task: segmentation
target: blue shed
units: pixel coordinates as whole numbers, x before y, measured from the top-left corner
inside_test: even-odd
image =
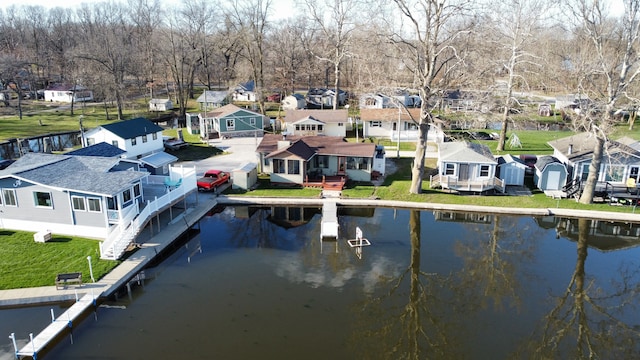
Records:
[[[542,190],[561,190],[567,182],[567,170],[566,166],[553,156],[540,156],[535,165],[534,181],[537,187]]]

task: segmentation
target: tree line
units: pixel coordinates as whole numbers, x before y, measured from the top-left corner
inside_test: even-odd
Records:
[[[398,88],[410,89],[422,97],[420,119],[414,119],[420,132],[413,171],[411,193],[421,193],[427,132],[443,94],[451,89],[470,89],[494,93],[501,100],[502,128],[498,150],[504,149],[512,108],[518,105],[519,92],[533,92],[551,96],[570,93],[590,98],[588,108],[571,118],[576,129],[592,132],[599,139],[593,164],[599,166],[616,109],[634,107],[637,103],[637,77],[639,73],[640,0],[623,0],[624,9],[613,13],[608,2],[593,0],[568,0],[559,4],[546,0],[499,0],[487,2],[468,0],[371,0],[297,1],[292,17],[283,19],[274,14],[274,0],[226,0],[215,3],[207,0],[183,0],[175,6],[166,7],[158,0],[133,0],[126,2],[84,3],[75,8],[46,8],[37,6],[12,6],[0,11],[0,82],[3,86],[28,83],[40,89],[52,82],[79,83],[94,90],[96,97],[117,104],[119,118],[128,96],[168,88],[182,116],[186,111],[187,100],[194,97],[194,88],[201,85],[209,89],[228,88],[248,80],[254,80],[260,109],[264,113],[264,97],[273,92],[287,95],[299,89],[323,87],[347,90],[355,94],[371,92],[391,93]],[[591,202],[598,169],[589,175],[583,201]]]

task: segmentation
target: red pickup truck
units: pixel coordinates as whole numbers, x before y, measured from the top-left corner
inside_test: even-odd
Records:
[[[219,170],[207,170],[203,176],[197,180],[197,184],[198,190],[203,191],[217,191],[217,188],[221,185],[229,182],[230,178],[230,174],[226,172]]]

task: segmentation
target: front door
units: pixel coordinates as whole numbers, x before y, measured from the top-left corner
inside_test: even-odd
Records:
[[[469,164],[460,164],[459,167],[459,171],[458,180],[462,181],[465,180],[469,180]]]
[[[346,157],[341,157],[338,157],[338,169],[337,174],[339,175],[343,175],[345,174],[346,164]]]

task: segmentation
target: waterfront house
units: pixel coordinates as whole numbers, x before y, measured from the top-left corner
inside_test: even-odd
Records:
[[[356,181],[371,181],[376,175],[384,175],[385,162],[384,151],[374,144],[354,143],[345,142],[342,137],[322,136],[307,136],[266,134],[257,149],[259,155],[261,172],[269,174],[271,183],[310,186],[334,180],[343,183],[348,179]]]
[[[360,110],[360,120],[363,130],[363,138],[374,137],[387,138],[394,141],[417,141],[419,133],[417,124],[420,119],[420,108],[387,108],[383,109],[371,108]],[[444,133],[438,123],[430,126],[427,141],[436,143],[440,143],[444,141]]]
[[[270,121],[267,117],[251,110],[241,108],[233,104],[229,104],[208,112],[199,114],[201,136],[206,139],[217,138],[246,137],[261,137],[265,128]]]
[[[101,125],[93,129],[86,131],[84,135],[84,142],[88,145],[93,145],[102,142],[108,143],[125,151],[124,158],[139,158],[160,151],[164,149],[162,134],[163,128],[144,118],[135,118],[135,119],[120,121],[109,124]]]
[[[284,118],[284,127],[286,134],[291,134],[301,136],[313,136],[320,135],[346,137],[347,127],[351,128],[348,122],[348,113],[346,109],[332,110],[304,110],[288,110]]]
[[[440,187],[446,189],[462,192],[473,192],[480,193],[497,190],[504,193],[505,188],[504,181],[496,177],[496,170],[498,163],[487,146],[482,144],[463,141],[464,142],[447,142],[439,144],[437,166],[438,164],[438,174],[431,176],[431,187],[434,188]]]

